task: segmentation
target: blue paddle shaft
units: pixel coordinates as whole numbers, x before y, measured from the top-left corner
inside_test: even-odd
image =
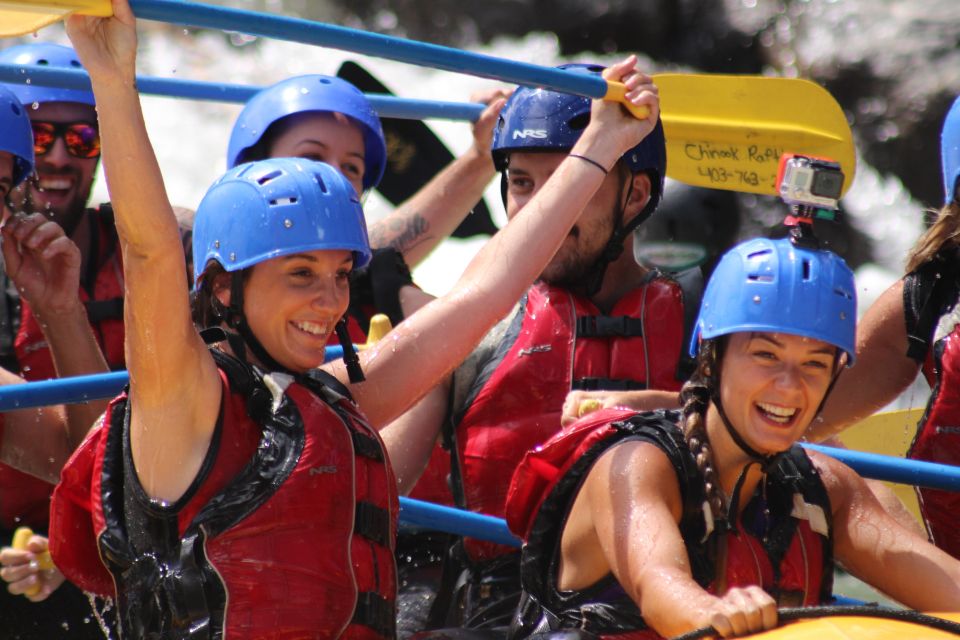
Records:
[[[956,491],[960,490],[960,467],[916,460],[910,460],[878,454],[819,445],[803,443],[804,447],[829,455],[844,463],[865,477],[897,483],[944,490]]]
[[[131,0],[131,7],[139,18],[155,20],[186,26],[234,31],[256,36],[273,38],[355,52],[378,57],[528,86],[538,87],[595,98],[603,98],[607,91],[607,82],[598,76],[582,74],[465,51],[453,48],[295,18],[177,0]]]
[[[170,97],[185,98],[243,104],[264,87],[224,83],[144,76],[137,76],[137,85],[140,93]],[[486,105],[475,103],[464,103],[408,99],[375,94],[365,95],[381,117],[419,120],[428,118],[454,120],[476,121]],[[60,87],[70,89],[90,90],[91,86],[88,75],[83,70],[65,69],[33,65],[0,64],[0,81],[10,83]]]
[[[521,547],[521,542],[508,529],[503,519],[413,499],[400,497],[400,519],[405,525],[457,534],[515,547]]]

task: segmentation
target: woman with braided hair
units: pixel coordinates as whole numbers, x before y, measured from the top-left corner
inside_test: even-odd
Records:
[[[522,566],[525,596],[510,631],[513,639],[560,631],[567,637],[667,638],[711,624],[724,638],[767,629],[777,624],[777,606],[815,605],[830,601],[834,557],[852,573],[913,609],[960,611],[960,563],[890,517],[856,473],[833,458],[798,447],[797,442],[820,410],[840,371],[853,361],[856,308],[853,275],[842,259],[829,252],[797,246],[789,240],[756,239],[737,246],[722,258],[707,287],[691,350],[697,357],[697,370],[681,391],[681,410],[638,413],[623,409],[605,409],[584,418],[526,457],[513,478],[507,508],[509,527],[526,541]]]

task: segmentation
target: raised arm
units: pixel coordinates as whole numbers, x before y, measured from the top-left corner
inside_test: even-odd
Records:
[[[176,218],[169,203],[160,170],[148,137],[135,84],[136,31],[134,17],[126,0],[112,0],[113,18],[70,16],[66,29],[91,79],[98,107],[104,167],[123,254],[126,288],[124,315],[126,338],[126,361],[131,377],[132,426],[131,435],[132,453],[143,485],[153,497],[175,499],[168,488],[179,486],[166,475],[175,474],[184,490],[199,467],[214,427],[219,407],[220,383],[216,368],[191,321],[187,284],[184,277],[184,254]]]
[[[834,515],[834,549],[836,558],[851,573],[905,605],[923,611],[943,612],[960,611],[960,562],[930,543],[923,537],[894,520],[876,499],[862,478],[843,464],[827,456],[812,451],[812,457],[827,488]]]
[[[492,133],[505,100],[505,91],[497,91],[478,99],[489,104],[473,127],[474,143],[468,151],[454,160],[421,189],[389,215],[371,225],[369,235],[372,248],[391,247],[402,253],[408,265],[412,267],[418,264],[443,240],[451,234],[482,197],[495,172],[490,151]]]
[[[920,365],[906,356],[907,340],[903,301],[903,280],[898,280],[881,295],[865,314],[857,329],[857,360],[855,366],[843,371],[820,417],[812,423],[806,434],[809,439],[819,441],[868,416],[895,399],[916,377]]]
[[[427,305],[397,327],[377,345],[363,354],[368,382],[354,385],[355,398],[375,425],[384,425],[405,410],[462,360],[490,327],[505,314],[539,274],[558,249],[576,220],[605,177],[605,173],[589,162],[572,155],[563,161],[547,183],[513,220],[484,246],[449,293]],[[633,119],[619,104],[595,101],[591,121],[571,153],[592,159],[609,169],[624,153],[652,130],[658,114],[658,98],[650,77],[634,72],[635,57],[631,57],[604,72],[610,80],[622,80],[627,84],[629,99],[650,108],[650,115],[644,120]],[[334,365],[339,377],[346,379],[339,365]]]

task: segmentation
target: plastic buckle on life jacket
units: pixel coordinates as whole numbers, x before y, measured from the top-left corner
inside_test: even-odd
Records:
[[[582,316],[577,318],[576,332],[578,337],[641,337],[643,333],[643,320],[628,316]]]

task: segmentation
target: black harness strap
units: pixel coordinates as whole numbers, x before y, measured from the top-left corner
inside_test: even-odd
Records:
[[[353,616],[352,623],[368,626],[385,638],[395,638],[395,617],[396,613],[394,603],[387,600],[375,593],[369,592],[358,593],[357,601]]]
[[[358,501],[355,510],[354,533],[362,536],[386,548],[391,548],[392,542],[390,514],[385,510],[369,502]]]
[[[643,319],[627,316],[616,316],[596,315],[594,316],[579,316],[576,321],[576,336],[585,338],[606,337],[643,337]]]
[[[957,277],[960,270],[960,248],[949,247],[943,249],[929,262],[907,275],[904,281],[903,296],[908,345],[906,355],[915,361],[922,364],[933,341],[937,322],[947,304],[955,302],[955,295],[951,296],[958,284]]]
[[[83,303],[85,307],[88,319],[91,324],[97,324],[106,320],[123,320],[124,299],[119,297],[117,298],[102,300],[88,300]]]
[[[571,386],[571,390],[600,391],[620,391],[643,390],[650,388],[645,382],[640,382],[629,379],[621,379],[590,377],[584,377],[572,381]]]
[[[351,430],[351,435],[355,452],[357,455],[380,462],[384,462],[384,457],[383,450],[379,443],[371,437],[359,431]]]

